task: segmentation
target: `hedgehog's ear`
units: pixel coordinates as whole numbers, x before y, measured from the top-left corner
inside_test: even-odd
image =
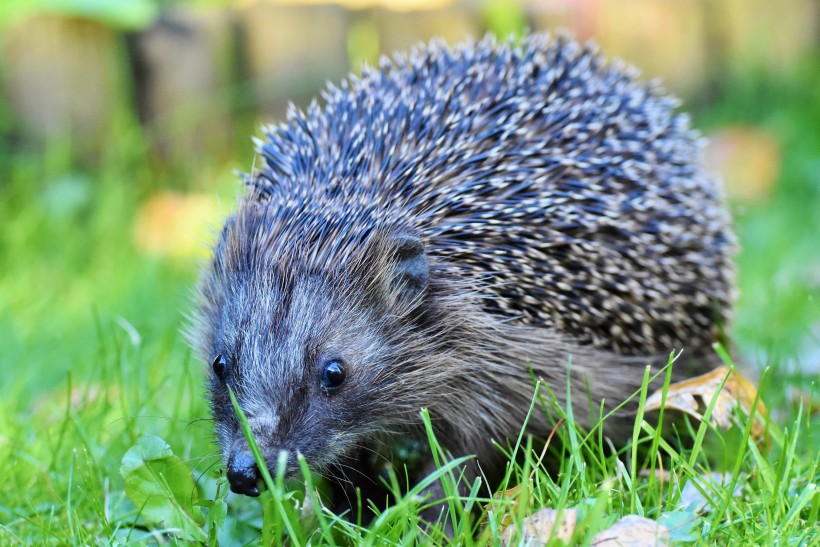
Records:
[[[426,252],[422,241],[416,236],[404,233],[400,233],[390,237],[390,242],[395,262],[390,288],[402,301],[409,302],[417,298],[427,288],[429,281],[429,269]]]

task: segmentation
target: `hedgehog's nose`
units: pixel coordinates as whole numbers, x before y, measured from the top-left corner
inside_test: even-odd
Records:
[[[260,492],[258,486],[261,476],[253,456],[250,451],[242,450],[233,453],[229,459],[227,469],[227,475],[232,492],[253,497],[259,496]]]

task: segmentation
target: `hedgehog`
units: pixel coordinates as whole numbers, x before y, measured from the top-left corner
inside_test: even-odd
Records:
[[[420,409],[428,409],[433,430],[450,456],[472,456],[465,476],[498,476],[507,460],[498,446],[522,432],[543,437],[551,430],[550,412],[529,412],[537,379],[563,405],[569,391],[576,421],[590,427],[640,389],[646,367],[663,368],[671,352],[682,352],[672,372],[677,379],[710,369],[716,361],[712,347],[731,322],[735,242],[720,185],[701,165],[702,140],[658,83],[640,83],[637,71],[565,36],[534,34],[514,42],[486,38],[453,47],[435,41],[327,88],[304,112],[291,105],[285,122],[265,128],[256,142],[259,164],[244,180],[246,190],[223,228],[200,281],[194,340],[201,358],[210,365],[209,391],[216,433],[232,491],[252,496],[260,493],[260,471],[250,451],[228,393],[232,389],[268,466],[274,470],[280,453],[286,453],[285,475],[299,475],[299,454],[315,472],[342,477],[346,468],[362,469],[374,453],[387,458],[403,441],[424,439]],[[615,439],[634,415],[629,404],[602,425]],[[436,468],[425,452],[414,475],[418,480]]]

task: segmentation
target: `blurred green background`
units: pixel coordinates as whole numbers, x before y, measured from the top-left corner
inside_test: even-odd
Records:
[[[206,416],[200,365],[192,359],[180,333],[198,268],[214,230],[240,190],[235,171],[249,171],[254,161],[251,139],[260,125],[282,119],[289,100],[305,106],[328,79],[334,81],[383,55],[438,36],[452,43],[471,35],[568,29],[581,39],[594,39],[609,57],[620,57],[640,67],[644,78],[661,77],[710,141],[705,160],[725,179],[743,249],[738,259],[740,291],[733,334],[744,364],[755,371],[770,365],[778,370],[767,400],[777,413],[808,394],[820,370],[820,7],[817,1],[711,0],[577,0],[485,1],[427,0],[329,2],[105,0],[3,0],[0,4],[0,371],[0,462],[0,484],[21,490],[37,484],[54,493],[70,453],[62,443],[67,428],[77,428],[86,448],[82,457],[115,465],[136,435],[158,432],[189,458],[209,452],[210,425],[194,421]],[[101,467],[87,466],[83,481],[108,481]],[[31,515],[44,511],[32,501]]]

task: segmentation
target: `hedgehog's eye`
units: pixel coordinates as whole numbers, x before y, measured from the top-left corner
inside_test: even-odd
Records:
[[[212,363],[212,369],[214,373],[219,380],[224,382],[226,378],[228,370],[228,363],[226,358],[222,354],[218,354],[214,359]]]
[[[336,359],[332,359],[324,364],[321,374],[321,387],[324,392],[329,395],[341,386],[346,377],[346,373],[343,361]]]

